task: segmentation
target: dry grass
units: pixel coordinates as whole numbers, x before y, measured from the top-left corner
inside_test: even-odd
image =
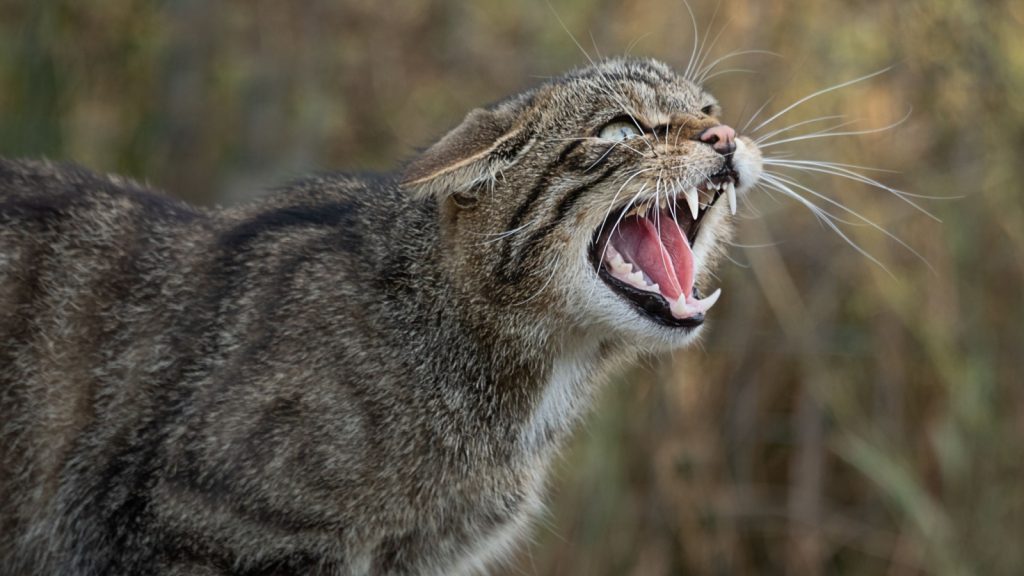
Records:
[[[888,193],[821,174],[799,174],[799,181],[859,212],[908,243],[920,258],[869,225],[842,229],[889,271],[863,257],[791,199],[761,191],[749,199],[737,244],[721,274],[724,296],[703,346],[636,370],[612,388],[558,470],[551,515],[536,533],[537,544],[510,565],[509,574],[684,574],[1011,575],[1024,570],[1024,362],[1024,208],[1019,185],[1024,172],[1024,5],[1017,1],[911,0],[895,3],[738,0],[721,4],[711,30],[723,30],[713,53],[764,48],[781,57],[747,55],[728,63],[757,72],[727,74],[710,81],[733,123],[741,124],[769,96],[769,113],[825,86],[893,65],[883,76],[806,103],[779,122],[842,114],[864,128],[886,125],[913,110],[906,123],[879,134],[787,144],[792,158],[816,158],[896,170],[873,174],[888,185],[914,193],[959,199],[922,201],[940,224]],[[74,159],[97,169],[130,173],[197,202],[234,202],[255,186],[312,169],[388,167],[456,121],[465,111],[585,60],[543,2],[407,3],[401,10],[366,1],[298,3],[104,0],[99,2],[0,2],[0,153]],[[551,1],[588,51],[650,54],[685,66],[692,37],[686,8],[676,0],[642,0],[612,4],[593,0]],[[716,3],[692,0],[702,29],[709,27]]]

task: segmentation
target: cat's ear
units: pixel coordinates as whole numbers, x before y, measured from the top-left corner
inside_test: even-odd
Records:
[[[405,169],[402,176],[402,184],[422,197],[433,195],[439,197],[455,195],[465,200],[474,198],[477,191],[488,187],[497,179],[503,170],[513,164],[526,143],[518,107],[506,104],[494,109],[477,109],[470,112],[463,122],[413,160]]]

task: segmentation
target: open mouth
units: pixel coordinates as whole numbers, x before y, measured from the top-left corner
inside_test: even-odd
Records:
[[[716,302],[720,294],[720,288],[704,299],[694,285],[696,273],[692,248],[697,240],[702,221],[709,210],[721,196],[725,195],[729,201],[731,212],[735,214],[736,174],[727,169],[715,175],[698,187],[669,196],[674,202],[666,202],[665,197],[649,199],[639,204],[630,204],[614,212],[595,234],[591,250],[591,260],[600,278],[612,289],[654,322],[667,326],[692,328],[702,324],[706,313]]]

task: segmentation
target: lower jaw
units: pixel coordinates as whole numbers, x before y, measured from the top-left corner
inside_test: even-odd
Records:
[[[602,267],[598,272],[599,276],[616,295],[624,299],[642,315],[657,324],[671,328],[693,329],[703,324],[705,316],[701,313],[682,319],[675,318],[671,312],[669,304],[664,298],[656,294],[634,288],[617,280]],[[693,297],[697,299],[701,297],[698,289],[694,286]]]

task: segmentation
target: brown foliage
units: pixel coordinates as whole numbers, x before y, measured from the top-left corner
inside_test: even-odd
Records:
[[[741,0],[727,3],[693,2],[701,33],[721,34],[711,52],[769,49],[782,57],[750,54],[724,62],[722,68],[750,68],[710,80],[730,122],[740,125],[770,96],[763,118],[812,91],[892,65],[882,77],[810,101],[771,125],[778,126],[826,115],[843,115],[857,129],[884,126],[913,110],[907,122],[878,134],[790,143],[791,158],[816,158],[898,171],[870,175],[906,192],[957,199],[920,200],[941,225],[887,192],[820,174],[798,174],[800,182],[849,207],[907,242],[920,258],[869,225],[842,228],[888,270],[861,255],[792,200],[758,191],[745,207],[739,242],[721,275],[725,293],[703,345],[628,374],[608,394],[558,471],[551,516],[537,531],[537,544],[508,566],[511,574],[1014,574],[1024,565],[1024,405],[1021,289],[1024,272],[1024,204],[1019,199],[1024,138],[1024,9],[1020,2],[952,0],[887,3]],[[466,111],[585,60],[545,3],[312,1],[300,3],[107,0],[96,2],[0,0],[0,154],[45,155],[136,176],[195,202],[233,202],[282,178],[316,169],[388,168],[456,122]],[[553,6],[587,52],[649,54],[685,67],[693,34],[682,2],[567,0]]]

